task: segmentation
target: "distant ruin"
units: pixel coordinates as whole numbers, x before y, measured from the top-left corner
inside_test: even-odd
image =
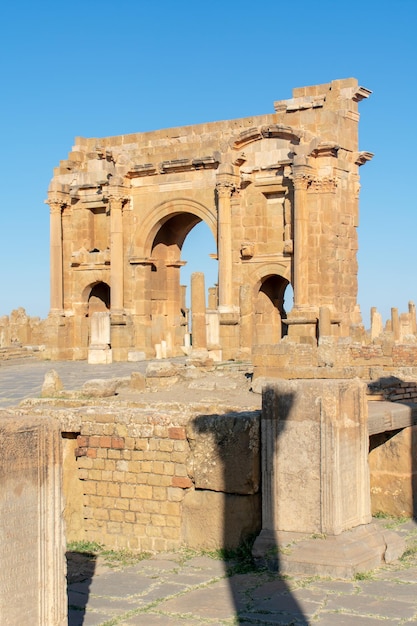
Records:
[[[321,307],[328,308],[328,331],[332,336],[349,337],[351,326],[361,323],[357,302],[357,237],[360,166],[373,156],[358,149],[358,103],[371,94],[353,78],[294,90],[292,99],[274,102],[274,113],[247,118],[106,138],[77,138],[69,156],[55,169],[46,200],[51,210],[51,303],[48,334],[55,338],[47,343],[51,359],[87,359],[90,344],[91,324],[95,312],[101,311],[109,314],[111,359],[126,360],[138,350],[153,357],[157,345],[165,344],[167,357],[181,355],[187,345],[188,315],[180,282],[181,250],[186,236],[202,219],[209,227],[217,243],[218,283],[204,307],[207,311],[206,336],[193,332],[193,348],[206,349],[215,360],[250,358],[255,346],[278,343],[284,335],[297,342],[316,339]],[[294,290],[294,305],[290,311],[284,310],[284,292],[290,283]],[[103,343],[102,362],[110,358]],[[205,301],[204,291],[195,299]]]

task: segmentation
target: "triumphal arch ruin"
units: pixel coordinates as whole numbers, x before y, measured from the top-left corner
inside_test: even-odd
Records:
[[[351,325],[361,321],[357,303],[357,242],[359,179],[358,168],[373,156],[358,149],[358,102],[371,94],[352,78],[294,90],[292,99],[274,102],[274,113],[239,119],[105,138],[77,138],[69,156],[56,168],[48,191],[51,225],[51,309],[48,322],[54,338],[50,356],[56,359],[85,359],[90,349],[93,361],[127,360],[135,352],[154,357],[156,345],[164,345],[168,356],[182,355],[187,347],[188,319],[184,290],[180,285],[181,251],[186,237],[197,223],[205,221],[217,242],[218,284],[211,291],[206,303],[202,284],[197,280],[192,300],[198,310],[206,313],[206,334],[193,336],[192,348],[206,350],[218,359],[250,358],[255,346],[276,343],[285,335],[297,343],[315,339],[321,311],[326,310],[328,333],[336,337],[348,336]],[[294,304],[285,310],[283,296],[288,284],[293,288]]]

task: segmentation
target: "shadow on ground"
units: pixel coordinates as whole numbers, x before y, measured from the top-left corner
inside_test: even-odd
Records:
[[[227,420],[227,415],[207,416],[202,415],[194,419],[194,430],[203,434],[211,433],[213,441],[217,448],[217,457],[221,459],[225,496],[223,530],[223,549],[226,570],[232,574],[228,579],[230,594],[233,600],[236,617],[234,623],[242,626],[257,623],[263,626],[273,625],[278,626],[309,626],[309,621],[305,616],[302,608],[293,595],[284,577],[280,577],[280,548],[274,530],[275,522],[275,489],[273,474],[265,481],[267,472],[263,472],[264,484],[262,488],[262,522],[257,530],[266,529],[270,531],[272,537],[268,546],[268,551],[262,563],[255,563],[251,556],[251,547],[254,537],[248,538],[245,547],[240,546],[241,558],[230,572],[230,544],[233,539],[233,530],[236,526],[236,517],[237,498],[246,496],[236,492],[236,477],[237,473],[246,471],[238,464],[242,462],[238,445],[229,429],[218,426]],[[275,414],[279,416],[272,440],[267,441],[272,432],[260,432],[260,447],[265,454],[266,445],[272,449],[269,458],[274,458],[280,436],[286,427],[293,402],[292,393],[279,398],[273,396],[276,407]],[[234,414],[243,420],[249,413]],[[240,526],[244,529],[246,520],[241,519]],[[262,420],[258,423],[261,431]],[[269,575],[266,564],[270,570]]]
[[[89,552],[84,552],[66,551],[67,567],[67,585],[68,607],[68,626],[83,626],[84,619],[89,596],[89,591],[96,567],[96,554]]]

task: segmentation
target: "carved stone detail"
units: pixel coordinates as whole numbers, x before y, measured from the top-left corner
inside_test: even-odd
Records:
[[[309,190],[312,193],[330,193],[328,192],[334,193],[338,185],[338,181],[337,177],[323,177],[321,178],[315,178],[310,181]]]

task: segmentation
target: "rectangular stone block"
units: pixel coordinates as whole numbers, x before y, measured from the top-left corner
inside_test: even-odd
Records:
[[[262,480],[263,528],[271,530],[336,535],[348,529],[370,522],[370,489],[369,482],[367,412],[364,383],[358,380],[321,380],[278,381],[264,390],[261,426],[262,438]]]
[[[65,549],[62,512],[63,506],[61,487],[61,439],[57,424],[48,418],[2,417],[0,424],[0,583],[0,623],[4,626],[66,626],[67,620]]]

